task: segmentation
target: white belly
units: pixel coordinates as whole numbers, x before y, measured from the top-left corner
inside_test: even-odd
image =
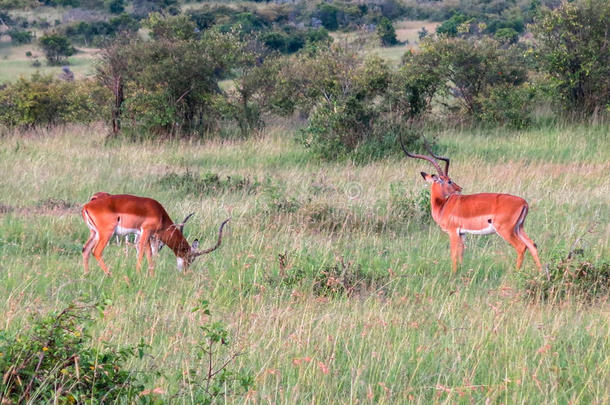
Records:
[[[122,236],[130,234],[135,234],[139,236],[141,233],[141,229],[133,228],[126,228],[119,225],[118,224],[113,232],[117,235]]]
[[[484,235],[495,233],[496,231],[492,224],[489,224],[488,227],[482,229],[476,230],[469,229],[463,228],[458,228],[458,234],[462,234],[467,233],[471,234]]]

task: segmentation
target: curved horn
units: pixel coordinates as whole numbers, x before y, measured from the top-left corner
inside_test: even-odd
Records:
[[[402,133],[399,137],[400,142],[402,149],[407,156],[411,158],[415,158],[422,159],[426,160],[433,164],[437,171],[441,177],[443,175],[443,171],[439,165],[432,157],[424,155],[413,154],[407,151],[402,138]]]
[[[184,226],[189,219],[194,215],[194,211],[193,213],[188,214],[181,223],[177,224],[176,225],[180,232],[184,232],[183,231]]]
[[[221,224],[219,230],[219,234],[216,245],[210,248],[203,250],[198,250],[193,253],[193,256],[196,257],[201,255],[210,253],[215,250],[221,245],[222,239],[222,235],[223,229],[226,223],[230,221],[230,217]]]
[[[448,176],[448,172],[450,161],[450,159],[449,158],[436,155],[431,149],[428,142],[426,140],[425,142],[425,146],[429,153],[436,159],[445,161],[445,170],[444,172],[445,176]]]

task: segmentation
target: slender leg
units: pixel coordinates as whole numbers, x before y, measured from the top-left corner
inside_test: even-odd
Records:
[[[449,232],[450,242],[451,253],[452,265],[452,273],[456,273],[457,269],[457,265],[460,254],[461,237],[454,231]]]
[[[152,252],[151,243],[147,243],[149,244],[146,244],[146,251],[145,251],[148,263],[149,276],[154,277],[154,265],[152,257]]]
[[[497,228],[496,230],[499,235],[509,243],[510,243],[517,252],[517,259],[516,268],[518,271],[521,267],[526,249],[526,245],[517,235],[513,229]]]
[[[83,259],[84,270],[84,274],[88,274],[89,270],[89,266],[88,264],[90,255],[92,250],[96,243],[96,232],[92,230],[90,230],[90,234],[88,239],[83,247],[82,253]]]
[[[463,234],[460,235],[459,244],[459,252],[458,259],[460,264],[462,263],[463,259],[463,255],[465,246],[464,242],[465,238],[465,235]]]
[[[93,255],[104,272],[109,276],[112,275],[108,268],[105,264],[102,258],[102,254],[112,235],[112,231],[108,232],[98,232],[98,241],[93,250]]]
[[[151,235],[149,231],[144,230],[140,236],[138,243],[138,248],[137,263],[136,268],[139,274],[141,267],[141,262],[144,254],[147,250],[151,248],[146,246],[150,244],[150,239]],[[150,265],[150,260],[149,263]]]
[[[523,229],[523,224],[517,230],[517,235],[523,242],[527,247],[531,254],[539,270],[542,271],[542,267],[540,262],[536,245],[528,236]]]

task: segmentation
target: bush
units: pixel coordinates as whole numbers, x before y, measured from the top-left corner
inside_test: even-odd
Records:
[[[533,276],[524,275],[521,281],[523,285],[525,298],[532,301],[544,300],[557,303],[569,298],[575,298],[579,300],[590,301],[600,297],[607,296],[610,291],[610,263],[606,262],[595,263],[584,258],[584,252],[581,248],[572,251],[563,258],[553,261],[550,265],[547,274],[537,274]]]
[[[236,358],[244,353],[232,348],[230,332],[222,321],[210,321],[200,327],[201,333],[201,339],[196,348],[197,359],[201,362],[201,366],[190,368],[187,373],[181,373],[177,376],[178,380],[182,381],[184,386],[179,394],[179,397],[190,402],[200,404],[212,404],[222,402],[245,393],[254,386],[254,377],[250,372],[237,371],[230,369]],[[190,312],[199,312],[211,318],[208,300],[203,300],[200,305],[195,308]]]
[[[532,118],[532,103],[534,95],[533,90],[530,86],[524,84],[520,86],[514,86],[503,84],[488,88],[484,94],[480,96],[477,101],[480,106],[480,111],[476,117],[481,121],[487,123],[504,125],[518,129],[526,128],[530,125]]]
[[[126,363],[133,358],[142,357],[146,346],[116,348],[104,343],[93,345],[88,330],[92,322],[91,312],[94,307],[90,306],[73,304],[58,313],[36,318],[30,328],[15,334],[0,331],[0,374],[2,378],[0,386],[0,403],[101,403],[130,402],[135,401],[144,387],[137,374],[126,368]]]
[[[573,2],[564,2],[556,10],[542,9],[539,18],[531,27],[537,41],[536,55],[541,69],[546,72],[553,82],[563,108],[588,114],[610,106],[610,52],[608,52],[608,22],[610,18],[610,2],[603,0],[581,0]]]
[[[498,86],[508,88],[521,85],[527,79],[527,72],[524,61],[516,48],[502,48],[497,41],[491,39],[473,40],[453,38],[442,38],[434,40],[423,40],[422,45],[422,53],[414,60],[420,62],[419,70],[431,72],[441,80],[438,87],[442,94],[453,98],[458,101],[463,111],[467,116],[476,118],[480,116],[483,102],[493,87]]]
[[[390,46],[394,45],[398,43],[395,30],[391,22],[387,17],[382,18],[377,26],[377,34],[379,38],[382,45],[385,46]]]
[[[38,74],[34,74],[30,79],[22,78],[0,90],[0,124],[10,127],[28,127],[45,126],[68,123],[87,123],[101,118],[103,113],[102,103],[108,96],[105,90],[89,80],[75,81],[62,81]]]
[[[280,71],[279,78],[278,94],[274,101],[276,106],[285,113],[290,113],[296,108],[310,115],[306,127],[299,131],[298,140],[318,158],[329,160],[340,159],[349,157],[359,161],[363,161],[384,156],[390,151],[396,149],[398,135],[408,131],[406,121],[387,108],[388,104],[381,101],[392,78],[392,73],[384,61],[376,56],[363,60],[341,48],[320,49],[312,54],[302,54]]]
[[[259,186],[259,182],[250,178],[237,175],[235,176],[227,176],[224,179],[216,173],[209,172],[201,176],[196,175],[188,171],[185,174],[169,173],[160,178],[157,183],[161,188],[165,190],[169,188],[186,194],[199,195],[206,195],[222,193],[228,193],[242,191],[248,194],[255,193]]]
[[[10,30],[5,33],[11,37],[11,41],[17,44],[24,44],[32,42],[33,36],[32,32],[24,30],[12,29]]]
[[[406,222],[418,222],[424,224],[430,223],[432,219],[430,212],[430,191],[427,187],[420,190],[420,192],[414,195],[408,195],[401,183],[392,183],[390,186],[390,195],[388,207],[388,215],[392,218]]]
[[[229,73],[243,44],[232,34],[223,34],[210,30],[199,35],[182,25],[183,17],[162,18],[157,14],[149,18],[148,24],[152,31],[152,39],[146,41],[136,37],[127,39],[118,38],[103,51],[103,58],[98,68],[98,81],[110,89],[117,90],[114,98],[108,98],[115,134],[121,128],[126,130],[128,136],[136,138],[156,136],[176,136],[189,131],[208,132],[215,128],[220,117],[219,102],[220,94],[219,81]]]
[[[360,294],[382,287],[387,284],[388,274],[371,274],[364,271],[361,266],[346,260],[341,256],[334,265],[324,267],[316,276],[314,280],[313,290],[315,294],[325,296],[337,296],[344,295],[349,297],[355,294]]]
[[[39,43],[45,54],[48,61],[48,64],[53,66],[65,64],[67,63],[66,58],[72,55],[76,52],[75,48],[71,45],[68,38],[59,34],[46,34],[40,38]]]

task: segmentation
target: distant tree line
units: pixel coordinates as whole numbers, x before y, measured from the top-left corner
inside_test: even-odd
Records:
[[[382,156],[395,148],[397,137],[401,135],[411,142],[419,142],[411,135],[410,123],[429,119],[467,122],[523,128],[532,124],[534,105],[551,104],[556,111],[583,117],[610,110],[610,81],[607,22],[610,18],[610,5],[605,0],[579,0],[554,9],[540,8],[530,29],[534,36],[528,42],[510,43],[492,37],[429,35],[422,40],[419,52],[405,54],[399,67],[394,69],[377,56],[364,57],[326,41],[309,41],[295,53],[287,54],[268,43],[268,33],[227,29],[214,25],[204,29],[189,15],[168,16],[153,14],[141,22],[150,32],[149,40],[133,34],[118,37],[103,49],[97,68],[97,80],[86,84],[91,91],[91,98],[83,97],[82,86],[39,77],[23,79],[0,90],[0,122],[9,126],[31,126],[103,118],[111,124],[111,135],[137,138],[221,135],[246,136],[261,130],[270,116],[300,117],[304,122],[297,138],[318,157],[350,156],[360,159]],[[74,102],[49,102],[45,92]],[[54,114],[45,112],[52,103]],[[97,102],[100,108],[91,108]]]

